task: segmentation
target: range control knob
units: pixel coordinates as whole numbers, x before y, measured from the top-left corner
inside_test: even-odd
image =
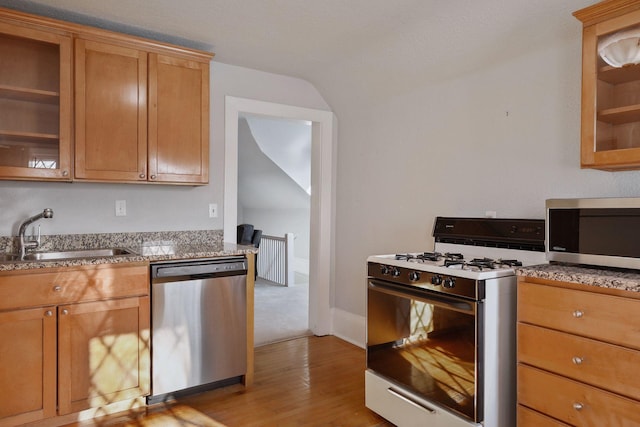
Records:
[[[431,278],[431,284],[435,285],[433,286],[438,286],[442,284],[442,276],[438,275],[433,275]]]
[[[417,271],[413,271],[409,273],[409,280],[415,282],[419,280],[420,280],[420,273]]]
[[[389,267],[385,265],[381,265],[380,267],[380,271],[382,275],[387,275],[391,272],[390,271]]]
[[[397,277],[401,274],[399,269],[395,267],[393,267],[391,271],[391,273],[393,277]]]
[[[451,277],[448,277],[443,280],[443,287],[450,289],[455,287],[455,278]]]

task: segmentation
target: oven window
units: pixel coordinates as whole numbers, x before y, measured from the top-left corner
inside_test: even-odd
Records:
[[[475,302],[461,303],[470,307],[469,311],[459,310],[460,304],[449,306],[441,301],[431,303],[428,299],[387,293],[376,281],[376,286],[368,289],[367,336],[367,367],[433,402],[464,415],[475,422],[481,421],[477,403],[478,378],[477,367],[478,348],[476,315],[478,311]]]

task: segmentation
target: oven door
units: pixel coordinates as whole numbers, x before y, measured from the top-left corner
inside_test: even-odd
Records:
[[[480,334],[483,317],[483,306],[482,302],[447,296],[430,291],[391,283],[370,278],[368,285],[367,310],[367,369],[387,379],[408,391],[477,423],[482,422],[482,377],[480,368],[483,342]]]

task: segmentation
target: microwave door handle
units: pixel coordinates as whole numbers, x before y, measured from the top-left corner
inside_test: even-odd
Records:
[[[424,291],[403,288],[398,290],[396,286],[370,281],[369,284],[369,289],[375,291],[402,298],[413,298],[425,303],[460,312],[475,314],[476,302],[470,301],[455,300],[442,296],[436,295],[430,292],[428,293]]]

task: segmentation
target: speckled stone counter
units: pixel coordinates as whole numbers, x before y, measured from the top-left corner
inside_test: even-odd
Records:
[[[251,253],[257,253],[257,247],[226,243],[222,242],[222,230],[200,230],[193,231],[93,234],[42,236],[42,244],[38,251],[57,251],[102,248],[125,248],[130,250],[135,254],[101,258],[84,258],[53,261],[24,261],[0,262],[0,272],[4,271],[103,264],[110,264],[145,261],[156,261],[190,259],[240,255]],[[6,238],[0,238],[0,245],[5,248],[5,252],[16,252],[15,237]]]
[[[545,264],[533,266],[516,268],[516,274],[520,276],[539,278],[557,281],[574,283],[613,289],[640,292],[640,270],[633,270],[611,269],[583,266],[568,264]]]

